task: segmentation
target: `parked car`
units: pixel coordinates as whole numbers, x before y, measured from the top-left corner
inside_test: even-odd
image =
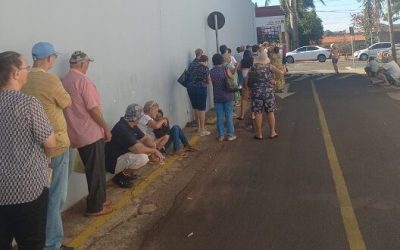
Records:
[[[370,56],[376,57],[378,53],[379,52],[383,52],[390,51],[391,49],[391,43],[389,42],[380,42],[373,44],[365,49],[359,50],[354,52],[353,56],[357,59],[362,61],[366,61]],[[400,44],[396,44],[396,50],[400,48]]]
[[[286,59],[288,63],[294,63],[295,61],[308,60],[317,60],[320,62],[325,62],[328,57],[329,59],[330,53],[330,49],[327,49],[319,46],[311,45],[309,46],[304,46],[292,51],[286,53]]]
[[[383,57],[392,56],[392,50],[390,49],[388,50],[384,50],[378,51],[377,55],[376,56],[377,61],[381,61]],[[400,45],[396,44],[395,47],[396,45],[396,50],[397,62],[400,62]]]

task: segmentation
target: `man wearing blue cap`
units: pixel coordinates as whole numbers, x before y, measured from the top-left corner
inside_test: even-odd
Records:
[[[46,234],[46,238],[44,250],[69,249],[74,249],[62,245],[63,237],[63,227],[61,215],[61,211],[66,198],[68,185],[69,149],[70,143],[67,132],[67,126],[63,111],[67,107],[71,105],[71,98],[64,88],[59,78],[55,75],[48,73],[55,63],[57,56],[61,54],[54,50],[53,44],[46,42],[38,42],[32,47],[33,67],[28,76],[27,84],[23,87],[22,91],[27,94],[34,96],[40,101],[46,112],[56,135],[56,139],[57,145],[51,157],[51,161],[52,177],[49,192],[49,198],[47,214]]]

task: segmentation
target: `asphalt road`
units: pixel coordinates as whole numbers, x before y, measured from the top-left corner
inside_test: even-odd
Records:
[[[288,91],[295,93],[283,99],[278,98],[279,109],[276,114],[279,138],[259,141],[252,139],[252,134],[243,129],[244,121],[237,130],[239,139],[234,142],[225,142],[217,156],[204,171],[198,173],[193,180],[178,196],[169,212],[148,233],[140,249],[308,249],[400,249],[400,156],[400,102],[389,96],[387,92],[397,92],[397,89],[369,86],[366,77],[354,74],[310,74],[298,73],[287,77]],[[304,67],[316,68],[310,63],[304,63]],[[295,71],[303,70],[300,65]],[[268,136],[265,128],[264,137]],[[326,63],[328,69],[332,66]]]

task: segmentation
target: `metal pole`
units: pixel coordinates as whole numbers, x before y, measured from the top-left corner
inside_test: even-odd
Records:
[[[352,56],[353,68],[355,68],[355,64],[354,51],[354,36],[351,34],[350,33],[351,39],[351,44],[352,54],[351,54]]]
[[[216,53],[219,53],[219,46],[218,31],[218,25],[217,14],[215,14],[214,17],[215,28],[216,40],[216,46],[217,48]]]
[[[388,12],[389,30],[391,46],[393,60],[397,63],[397,57],[395,44],[393,31],[393,27],[392,12],[391,0],[387,0]]]

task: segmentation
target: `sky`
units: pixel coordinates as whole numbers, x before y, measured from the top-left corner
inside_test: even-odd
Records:
[[[325,4],[324,6],[319,0],[313,0],[316,7],[316,11],[322,22],[324,30],[339,31],[345,30],[348,32],[350,26],[352,26],[350,14],[355,13],[361,12],[362,8],[360,3],[356,0],[324,0]],[[264,6],[266,0],[252,0],[257,3],[259,7]],[[270,0],[270,5],[280,5],[279,0]]]

